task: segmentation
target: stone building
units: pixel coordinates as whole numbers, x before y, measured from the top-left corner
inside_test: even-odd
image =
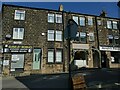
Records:
[[[105,68],[119,68],[120,66],[120,36],[119,19],[115,18],[106,17],[106,15],[104,11],[101,13],[104,14],[100,17],[97,17],[98,21],[97,23],[98,23],[97,29],[98,33],[99,41],[99,48],[101,52],[101,66]]]
[[[105,65],[107,66],[108,63],[108,67],[116,67],[118,66],[115,66],[120,64],[120,62],[113,64],[110,62],[113,61],[113,57],[115,57],[114,60],[116,60],[116,56],[113,56],[112,51],[109,47],[107,47],[111,42],[109,39],[112,32],[112,35],[116,33],[118,35],[114,36],[114,42],[115,40],[118,46],[113,45],[112,48],[114,47],[113,51],[115,51],[115,55],[120,52],[119,39],[119,32],[118,28],[110,30],[107,28],[108,22],[110,24],[109,20],[111,21],[112,27],[116,27],[117,24],[118,26],[118,19],[100,16],[91,15],[64,11],[62,5],[60,5],[59,10],[54,10],[35,8],[19,6],[11,5],[6,5],[4,4],[2,8],[2,34],[3,54],[3,74],[8,74],[6,75],[15,74],[21,74],[42,73],[55,73],[68,72],[69,66],[69,61],[71,62],[71,67],[77,66],[77,68],[83,67],[94,68],[103,67],[101,59],[103,59],[104,58],[100,56],[104,53],[109,60],[107,59],[104,60],[109,62]],[[68,19],[73,19],[78,25],[78,31],[74,40],[71,40],[70,44],[70,48],[71,60],[69,60],[68,50],[68,43],[66,39],[63,37],[65,36],[64,32],[68,23]],[[104,48],[109,48],[107,49],[102,49]],[[120,58],[118,57],[117,61]]]

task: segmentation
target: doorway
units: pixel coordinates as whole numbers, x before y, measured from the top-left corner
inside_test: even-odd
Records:
[[[107,56],[105,52],[106,51],[101,51],[101,67],[103,68],[107,68]]]
[[[84,51],[76,51],[74,57],[74,66],[75,64],[78,68],[85,67],[87,66],[87,62],[86,57],[87,59],[86,54],[86,52]]]
[[[93,67],[95,68],[99,68],[100,66],[100,56],[97,50],[92,50],[93,54]]]
[[[41,49],[34,49],[33,52],[33,69],[35,70],[39,70],[41,67],[41,57],[42,53],[41,55],[42,51]]]

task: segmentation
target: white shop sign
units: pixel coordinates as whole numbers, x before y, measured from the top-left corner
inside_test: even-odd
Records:
[[[89,49],[89,44],[81,44],[73,43],[72,46],[73,49]]]
[[[99,46],[99,49],[102,51],[120,51],[120,47],[111,47],[103,46]]]

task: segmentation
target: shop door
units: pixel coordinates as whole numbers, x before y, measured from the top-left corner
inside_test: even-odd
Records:
[[[101,66],[102,68],[106,68],[107,66],[107,56],[105,52],[103,50],[101,53]]]
[[[40,69],[41,65],[41,49],[34,49],[33,52],[33,69],[36,70]]]

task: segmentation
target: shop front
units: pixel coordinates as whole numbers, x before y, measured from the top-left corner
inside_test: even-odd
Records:
[[[106,46],[100,46],[99,49],[100,47],[101,55],[101,66],[104,68],[120,68],[120,47],[116,47]]]
[[[3,62],[3,68],[6,73],[19,73],[24,72],[25,68],[26,62],[29,61],[26,56],[28,56],[25,54],[29,54],[32,55],[33,49],[33,47],[29,45],[4,45],[3,53],[4,57]]]

